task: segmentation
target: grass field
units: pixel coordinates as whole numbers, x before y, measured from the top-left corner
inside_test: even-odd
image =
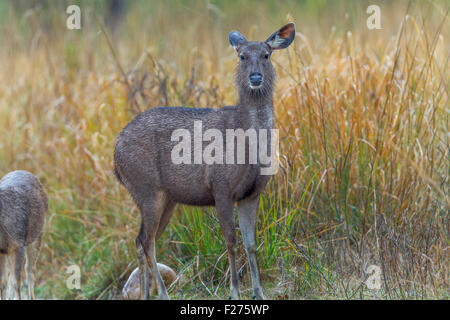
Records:
[[[137,264],[134,242],[140,223],[140,215],[130,196],[111,173],[115,136],[138,112],[161,105],[213,107],[234,104],[237,99],[232,77],[238,59],[228,42],[228,33],[236,28],[249,39],[263,40],[288,21],[296,21],[297,35],[293,46],[272,55],[278,78],[274,97],[276,126],[280,131],[280,170],[267,187],[261,202],[258,217],[258,256],[266,297],[273,299],[449,299],[449,274],[450,140],[449,128],[450,40],[449,1],[375,1],[380,5],[382,30],[369,30],[366,25],[368,1],[130,1],[115,28],[108,24],[106,1],[76,1],[82,10],[82,30],[66,29],[66,1],[0,1],[0,176],[20,168],[36,173],[48,190],[50,201],[42,250],[38,264],[37,298],[47,299],[113,299]],[[226,249],[214,209],[179,206],[157,247],[158,260],[170,266],[183,276],[168,289],[171,298],[227,299],[229,292],[229,276]],[[245,253],[240,239],[237,259],[243,298],[252,298],[251,281]],[[381,290],[371,290],[364,284],[370,264],[381,267]],[[75,264],[81,268],[81,290],[68,290],[66,268]]]

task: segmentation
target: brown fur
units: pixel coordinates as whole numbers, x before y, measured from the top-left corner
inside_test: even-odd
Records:
[[[281,38],[288,39],[292,32],[294,27],[293,26],[292,24],[288,24],[287,26],[280,29],[279,35]]]

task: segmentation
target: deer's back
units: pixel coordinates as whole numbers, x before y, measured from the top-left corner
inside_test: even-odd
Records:
[[[43,187],[37,178],[30,173],[25,171],[14,171],[3,177],[0,181],[0,251],[5,252],[14,247],[20,246],[24,246],[36,240],[41,236],[45,219],[45,214],[48,209],[48,201],[46,193]]]

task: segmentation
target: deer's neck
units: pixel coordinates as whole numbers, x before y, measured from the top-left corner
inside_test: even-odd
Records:
[[[0,217],[2,214],[3,202],[3,198],[2,191],[0,188]]]
[[[264,93],[240,90],[239,93],[238,105],[239,115],[239,120],[243,129],[254,128],[258,128],[273,129],[273,120],[274,116],[273,111],[273,97],[272,90],[264,92]]]

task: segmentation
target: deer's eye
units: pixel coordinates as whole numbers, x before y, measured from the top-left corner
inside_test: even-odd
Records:
[[[269,58],[269,54],[267,52],[264,56],[264,59],[268,59]]]
[[[243,56],[242,54],[239,56],[241,61],[245,60],[244,54]]]

